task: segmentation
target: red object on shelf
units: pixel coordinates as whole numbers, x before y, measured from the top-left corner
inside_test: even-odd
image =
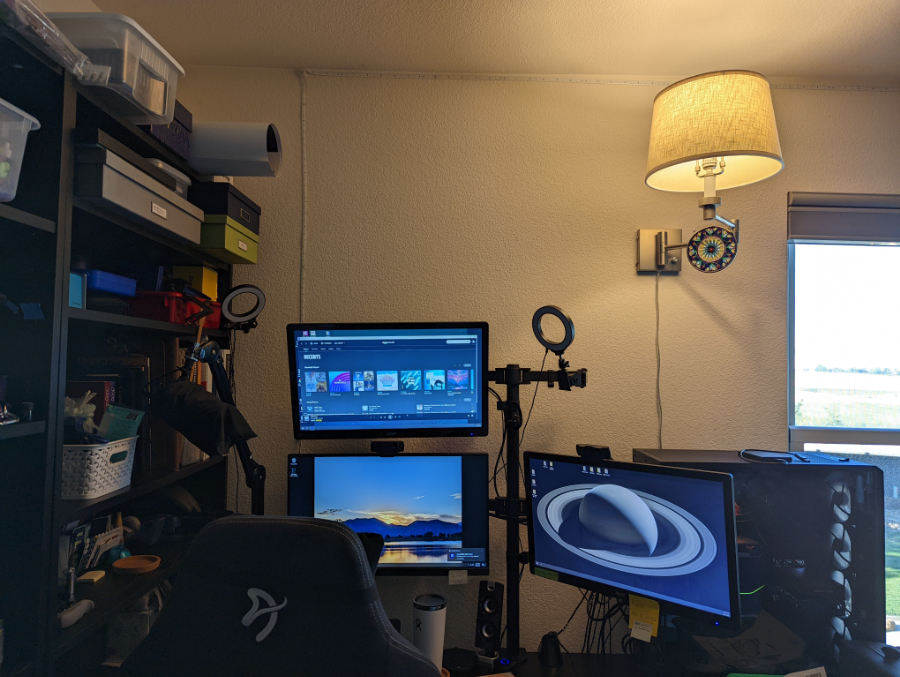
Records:
[[[179,324],[186,324],[186,320],[189,315],[188,310],[188,303],[180,292],[154,292],[138,291],[135,297],[129,300],[132,315],[136,317]]]
[[[200,311],[200,307],[187,299],[179,292],[154,292],[138,291],[135,297],[129,300],[132,316],[179,324],[189,325],[188,318]],[[221,324],[221,303],[211,302],[213,313],[205,318],[204,329],[218,329]]]
[[[204,326],[205,329],[218,329],[221,324],[221,304],[217,302],[211,302],[210,304],[213,311],[211,315],[206,316]],[[187,318],[201,310],[199,306],[189,300],[187,303],[188,308],[187,313]]]

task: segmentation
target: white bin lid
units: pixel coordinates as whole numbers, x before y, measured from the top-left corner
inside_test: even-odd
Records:
[[[37,119],[1,98],[0,101],[0,107],[6,108],[13,113],[20,116],[24,119],[28,120],[32,123],[29,131],[39,129],[41,126]]]
[[[121,22],[127,24],[137,31],[163,55],[179,72],[182,77],[185,75],[185,71],[177,61],[149,34],[133,19],[125,15],[113,13],[94,12],[72,13],[62,13],[50,12],[46,14],[52,21],[63,20],[82,20],[92,22],[106,22],[110,23]]]

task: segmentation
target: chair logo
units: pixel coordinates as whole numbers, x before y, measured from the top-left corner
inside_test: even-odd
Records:
[[[242,619],[243,626],[248,627],[260,616],[264,614],[270,614],[267,624],[256,636],[256,642],[262,642],[270,633],[274,628],[277,621],[277,612],[286,606],[287,602],[286,597],[281,604],[276,605],[274,598],[263,590],[255,588],[250,588],[246,591],[252,602],[252,607]],[[268,606],[260,609],[260,600],[264,601]]]

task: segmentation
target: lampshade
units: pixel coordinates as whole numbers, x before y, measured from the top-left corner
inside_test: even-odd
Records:
[[[725,158],[725,169],[717,178],[716,188],[723,189],[745,185],[771,177],[784,168],[768,80],[760,74],[747,71],[720,71],[695,76],[670,85],[655,97],[645,184],[655,189],[676,192],[703,192],[704,180],[695,173],[696,161],[706,158]]]

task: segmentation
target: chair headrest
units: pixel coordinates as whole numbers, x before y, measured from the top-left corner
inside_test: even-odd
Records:
[[[199,533],[186,554],[182,569],[203,577],[238,586],[248,585],[277,584],[280,589],[311,586],[333,600],[338,588],[350,594],[374,588],[375,582],[366,552],[358,536],[350,529],[336,522],[311,518],[242,515],[223,518],[211,523]]]

